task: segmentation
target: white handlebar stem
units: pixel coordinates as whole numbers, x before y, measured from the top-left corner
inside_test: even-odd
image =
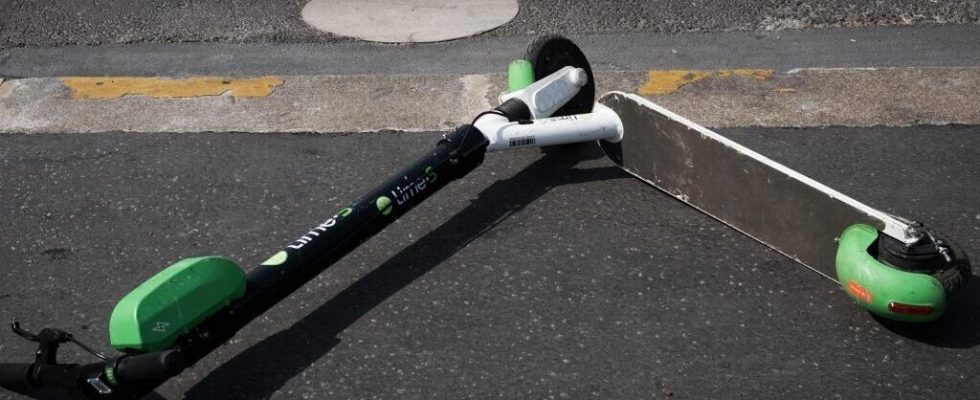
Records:
[[[474,122],[474,126],[482,132],[490,142],[486,151],[500,151],[528,147],[538,147],[601,140],[620,142],[623,134],[623,125],[617,114],[606,106],[596,103],[592,113],[556,117],[525,121],[510,121],[504,116],[491,113],[483,115]]]

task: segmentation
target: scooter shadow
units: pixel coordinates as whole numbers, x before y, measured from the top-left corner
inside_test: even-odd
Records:
[[[586,169],[572,169],[578,162],[604,157],[596,143],[582,143],[544,149],[544,155],[509,179],[498,181],[483,190],[471,204],[440,226],[401,251],[292,326],[263,340],[223,364],[185,393],[185,398],[230,399],[264,399],[270,397],[291,379],[334,348],[341,341],[335,337],[373,309],[507,218],[520,211],[553,188],[562,185],[613,179],[629,179],[628,175],[614,166]]]

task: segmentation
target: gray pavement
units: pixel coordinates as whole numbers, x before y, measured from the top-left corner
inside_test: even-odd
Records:
[[[177,76],[200,75],[247,76],[270,74],[292,75],[407,74],[481,74],[504,71],[510,61],[524,54],[524,50],[536,33],[495,37],[482,36],[447,42],[403,46],[361,42],[339,43],[261,43],[257,44],[195,43],[170,44],[150,43],[123,45],[34,47],[0,50],[0,77],[14,78],[64,76]],[[671,34],[645,31],[593,33],[578,28],[565,31],[583,50],[597,71],[612,71],[676,68],[734,68],[757,67],[785,71],[797,68],[909,67],[932,66],[980,66],[980,25],[943,25],[925,24],[913,26],[738,32],[703,32]]]
[[[472,121],[472,117],[498,104],[498,95],[506,91],[506,75],[500,73],[483,75],[405,75],[287,76],[253,79],[209,78],[210,83],[201,83],[201,78],[46,78],[13,79],[0,85],[0,133],[93,133],[116,132],[144,133],[165,132],[311,132],[324,133],[392,130],[418,132],[444,130]],[[632,71],[600,72],[595,75],[597,94],[615,90],[639,95],[707,127],[744,127],[897,126],[966,124],[980,126],[980,67],[919,68],[797,69],[780,75],[770,70],[737,70],[733,72],[673,71]],[[168,94],[197,84],[198,90],[170,99]],[[239,92],[252,90],[259,97],[238,97]],[[740,77],[722,77],[727,73],[742,73]],[[146,87],[159,88],[155,94]],[[683,78],[703,74],[702,78]]]
[[[207,399],[294,398],[667,398],[682,399],[971,398],[980,388],[973,371],[980,349],[980,294],[975,282],[944,319],[933,325],[902,327],[876,320],[854,305],[831,282],[617,170],[590,144],[542,155],[536,151],[489,155],[481,168],[427,201],[241,332],[226,346],[159,390],[158,397]],[[249,268],[432,146],[436,134],[280,135],[207,133],[165,134],[7,135],[0,137],[0,266],[0,318],[17,317],[30,329],[55,324],[104,349],[108,316],[117,298],[179,257],[225,253]],[[980,209],[976,209],[980,137],[976,127],[745,129],[723,131],[737,140],[873,206],[936,226],[974,255],[980,254]],[[30,360],[32,348],[7,331],[0,333],[0,360]]]
[[[31,1],[27,0],[6,0],[0,3],[0,48],[29,46],[96,45],[119,43],[224,42],[240,43],[270,42],[274,43],[339,42],[347,39],[316,31],[301,22],[300,12],[307,0],[225,0],[192,2],[175,0],[157,1],[112,0],[95,3],[70,0]],[[803,2],[788,0],[761,2],[745,0],[659,1],[637,0],[581,0],[557,2],[546,0],[522,0],[517,18],[486,36],[531,35],[550,32],[570,32],[591,33],[637,31],[668,32],[796,29],[833,26],[842,27],[944,23],[976,23],[980,18],[977,2],[972,0],[939,1],[905,0],[864,1],[830,0]]]
[[[79,132],[225,132],[328,132],[393,130],[422,131],[449,129],[492,105],[506,84],[502,71],[509,61],[522,55],[530,36],[486,37],[415,46],[396,46],[365,43],[327,44],[150,44],[7,49],[0,52],[0,75],[9,79],[0,87],[0,132],[50,133]],[[975,124],[980,120],[977,91],[980,56],[980,25],[923,25],[908,27],[841,28],[768,32],[721,32],[668,34],[648,32],[572,34],[594,64],[599,92],[610,90],[635,92],[710,127],[764,126],[887,126]],[[175,85],[174,78],[204,75],[217,82],[274,73],[275,87],[267,97],[240,98],[237,91],[197,91],[176,99],[148,98],[127,79],[88,83],[117,94],[100,100],[78,97],[79,84],[69,84],[65,76],[160,76],[152,85]],[[759,78],[684,79],[684,73],[666,74],[652,70],[695,69],[758,68]],[[648,89],[666,84],[667,90]]]

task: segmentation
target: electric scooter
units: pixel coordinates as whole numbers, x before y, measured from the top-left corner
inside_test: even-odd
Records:
[[[871,208],[640,97],[614,91],[596,101],[593,71],[581,50],[565,37],[547,36],[532,42],[525,58],[509,65],[509,93],[501,97],[501,104],[476,116],[473,121],[442,137],[430,151],[374,189],[320,223],[247,273],[227,257],[214,256],[183,259],[153,276],[120,300],[109,318],[110,345],[123,354],[108,356],[82,344],[68,332],[49,327],[32,334],[13,321],[13,333],[39,344],[33,363],[0,364],[0,386],[27,393],[36,388],[63,388],[78,396],[95,399],[138,398],[190,367],[234,336],[239,330],[450,182],[464,177],[479,166],[488,152],[597,141],[610,159],[626,171],[786,255],[841,285],[850,297],[876,315],[905,322],[925,322],[941,317],[949,297],[963,287],[970,274],[969,262],[961,249],[918,224]],[[60,345],[73,342],[100,359],[90,364],[61,364],[56,357]]]

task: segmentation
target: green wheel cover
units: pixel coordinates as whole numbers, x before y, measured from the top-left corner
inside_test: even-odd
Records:
[[[877,229],[869,225],[857,224],[845,229],[840,238],[836,259],[836,272],[840,283],[847,294],[859,304],[874,314],[890,319],[907,322],[925,322],[934,320],[942,315],[946,307],[946,295],[941,283],[931,275],[900,270],[879,261],[868,252],[869,248],[875,244],[879,234]],[[931,307],[933,312],[923,315],[896,313],[889,306],[893,303],[922,307]]]

